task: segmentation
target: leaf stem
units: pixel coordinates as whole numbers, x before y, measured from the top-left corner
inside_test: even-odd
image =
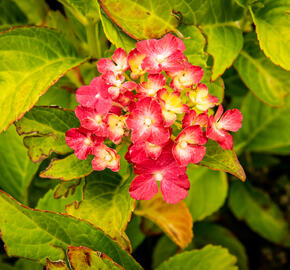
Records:
[[[90,56],[97,59],[101,58],[101,49],[99,40],[99,31],[98,22],[89,22],[86,27],[86,30],[88,42]]]

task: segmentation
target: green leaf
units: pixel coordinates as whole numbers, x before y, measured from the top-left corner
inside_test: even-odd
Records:
[[[65,209],[67,205],[72,203],[77,200],[77,201],[81,201],[82,200],[84,181],[83,182],[73,189],[71,193],[68,192],[65,197],[56,198],[55,195],[54,195],[58,188],[58,186],[57,185],[54,189],[50,189],[44,196],[44,197],[39,200],[36,209],[53,211],[54,212],[61,213],[65,213],[66,211]]]
[[[126,33],[133,38],[138,40],[155,38],[159,38],[169,32],[175,32],[179,22],[177,17],[172,12],[172,6],[167,1],[155,0],[142,1],[126,0],[100,0],[101,6],[109,17]]]
[[[11,263],[7,263],[3,262],[0,261],[0,269],[3,270],[43,270],[43,266],[40,264],[39,263],[28,260],[23,259],[19,259],[13,266]]]
[[[176,269],[185,270],[189,269],[200,270],[205,270],[203,269],[212,270],[235,270],[239,269],[235,266],[236,258],[230,254],[227,249],[217,246],[209,245],[200,250],[196,250],[188,251],[176,255],[167,261],[161,264],[157,269],[158,270]]]
[[[203,167],[195,167],[190,165],[187,170],[187,174],[189,178],[191,186],[188,195],[185,200],[187,206],[191,213],[192,217],[194,221],[199,221],[210,215],[219,209],[223,205],[227,195],[228,186],[226,174],[222,172],[213,171]]]
[[[0,216],[1,214],[0,224],[1,236],[6,246],[6,251],[9,256],[18,256],[38,261],[44,264],[47,258],[53,261],[64,260],[65,256],[65,251],[69,245],[78,246],[84,246],[98,251],[103,252],[126,269],[142,269],[131,256],[120,248],[116,243],[103,232],[90,224],[70,216],[37,210],[35,210],[22,206],[2,191],[0,191]]]
[[[95,172],[86,177],[86,184],[84,189],[83,200],[80,202],[75,202],[66,207],[66,212],[70,215],[87,220],[94,225],[100,228],[114,239],[119,239],[123,237],[125,229],[131,217],[134,206],[134,200],[130,197],[129,190],[131,179],[123,180],[119,175],[108,170],[100,172]]]
[[[234,175],[243,181],[247,178],[242,167],[239,162],[235,153],[233,150],[226,150],[221,147],[217,142],[209,139],[206,145],[206,153],[203,159],[199,164],[200,165],[207,167],[213,170],[218,170],[230,173],[230,174]]]
[[[239,20],[242,14],[242,9],[233,3],[233,0],[185,0],[177,1],[171,0],[173,8],[176,14],[181,14],[182,21],[186,24],[193,24],[200,27],[202,31],[206,34],[208,43],[207,52],[213,56],[214,60],[211,79],[215,80],[229,67],[230,67],[242,48],[243,41],[242,32],[238,27],[237,20]]]
[[[290,87],[289,89],[290,79],[290,73],[275,65],[267,58],[259,48],[255,35],[252,33],[247,35],[245,39],[245,43],[244,47],[236,61],[235,60],[234,67],[236,68],[242,79],[249,89],[262,101],[270,105],[275,106],[283,106],[285,96],[290,93]]]
[[[38,168],[37,164],[32,163],[27,155],[27,151],[23,144],[22,139],[18,135],[13,125],[8,130],[0,135],[0,172],[1,170],[0,179],[0,187],[11,195],[18,200],[26,204],[27,202],[27,196],[28,188]]]
[[[46,4],[45,0],[24,0],[26,1],[20,0],[13,0],[20,8],[26,15],[28,17],[30,25],[31,24],[38,24],[40,25],[44,21],[46,14],[48,10],[48,6]],[[7,0],[3,0],[5,1]]]
[[[283,108],[274,108],[267,106],[259,101],[250,93],[245,99],[242,106],[241,111],[244,117],[242,128],[236,133],[235,138],[237,144],[235,148],[238,153],[240,153],[245,150],[259,152],[265,152],[281,154],[285,154],[290,153],[290,140],[289,136],[290,130],[289,124],[290,106],[290,98],[288,97],[285,102],[286,106]]]
[[[126,233],[128,237],[130,240],[133,252],[141,243],[142,243],[145,238],[145,236],[142,232],[140,228],[141,224],[141,219],[143,219],[139,216],[133,215],[130,222],[128,224],[126,229]]]
[[[116,263],[104,253],[96,252],[86,247],[69,247],[67,252],[71,268],[73,269],[86,270],[120,270],[125,269]]]
[[[43,160],[49,156],[53,152],[60,154],[64,154],[71,153],[73,150],[66,145],[65,138],[65,132],[72,128],[76,128],[80,125],[79,121],[74,114],[74,112],[53,107],[34,107],[33,109],[26,113],[24,117],[19,121],[15,123],[19,135],[27,134],[32,136],[25,136],[23,142],[28,149],[28,154],[33,162],[38,162]]]
[[[74,155],[76,154],[72,154],[62,159],[53,159],[50,164],[48,168],[40,173],[40,177],[47,178],[56,179],[60,179],[64,181],[67,181],[84,177],[88,175],[93,171],[91,162],[93,158],[93,156],[89,156],[86,160],[80,160]]]
[[[232,25],[220,25],[218,21],[217,24],[207,25],[202,28],[207,37],[208,43],[207,52],[213,56],[214,61],[212,69],[212,74],[211,78],[214,82],[220,75],[222,75],[226,69],[230,67],[238,56],[243,46],[243,40],[242,31],[236,27]]]
[[[243,220],[247,223],[250,228],[263,237],[274,243],[290,247],[289,227],[287,222],[284,218],[282,213],[278,207],[271,199],[268,194],[256,188],[252,187],[249,183],[245,184],[239,182],[235,182],[231,184],[229,200],[229,205],[234,214],[238,219]]]
[[[251,7],[250,10],[254,23],[256,26],[256,30],[261,48],[264,52],[266,56],[270,58],[272,62],[280,66],[285,69],[290,70],[290,4],[289,0],[261,0],[261,7]]]
[[[60,198],[67,197],[71,191],[71,194],[74,194],[76,189],[80,185],[81,181],[81,179],[73,179],[75,180],[67,181],[68,182],[64,181],[60,182],[60,183],[57,187],[54,193],[54,198],[58,199]]]
[[[30,27],[32,28],[17,28],[1,34],[0,39],[1,46],[0,51],[0,87],[5,90],[0,97],[0,109],[2,113],[0,120],[0,132],[7,128],[11,123],[20,118],[36,103],[40,96],[46,92],[48,88],[52,85],[66,72],[70,69],[82,63],[86,59],[79,59],[74,48],[65,40],[61,34],[53,30],[44,28]]]
[[[42,96],[41,96],[36,104],[36,106],[58,106],[58,107],[74,109],[74,108],[75,94],[72,93],[72,91],[75,91],[77,87],[70,82],[68,80],[66,77],[62,77],[56,84],[50,87],[49,91],[48,91]]]
[[[0,8],[1,12],[0,17],[0,30],[2,31],[9,28],[14,26],[27,24],[28,20],[26,16],[18,6],[16,3],[11,0],[0,0]]]
[[[127,53],[136,46],[136,41],[129,36],[125,33],[116,25],[109,19],[102,9],[100,9],[100,17],[102,24],[104,32],[108,40],[118,48],[124,48]]]
[[[97,0],[59,0],[59,2],[61,2],[82,24],[87,25],[88,21],[92,20],[96,22],[98,19],[98,13],[99,5]]]
[[[61,261],[51,262],[48,258],[46,261],[46,270],[70,270],[65,262]]]
[[[201,66],[202,68],[206,68],[207,55],[205,51],[204,52],[206,42],[204,37],[198,28],[198,27],[191,25],[182,25],[177,29],[181,32],[184,37],[183,41],[186,47],[185,54],[191,64]]]
[[[245,248],[244,247],[232,232],[222,226],[211,223],[204,222],[195,224],[194,231],[195,236],[193,240],[193,246],[197,248],[203,247],[208,244],[220,245],[228,249],[231,254],[237,257],[237,264],[240,270],[248,270],[248,261]]]

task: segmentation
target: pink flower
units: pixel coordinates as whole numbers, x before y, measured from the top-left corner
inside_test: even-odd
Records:
[[[105,114],[109,112],[111,108],[112,104],[112,101],[110,96],[108,92],[108,85],[103,81],[101,77],[95,77],[91,82],[89,86],[83,86],[78,89],[76,93],[76,98],[77,100],[82,106],[94,108],[97,112],[101,114]]]
[[[132,130],[131,137],[133,143],[135,143],[147,141],[153,144],[161,145],[165,143],[169,140],[170,136],[169,130],[163,127],[162,113],[160,104],[155,100],[151,98],[147,97],[137,102],[130,114],[127,120],[127,126]]]
[[[95,155],[94,159],[92,161],[92,165],[94,170],[100,171],[106,169],[104,168],[108,168],[116,172],[119,170],[120,166],[120,156],[118,156],[115,150],[108,147],[104,144],[102,143],[93,148],[93,155]]]
[[[115,73],[111,71],[108,71],[102,75],[103,80],[109,85],[108,91],[111,96],[113,100],[117,99],[120,93],[120,92],[124,92],[128,90],[131,91],[136,88],[137,85],[134,81],[124,82],[125,78],[123,75],[115,75]]]
[[[188,91],[188,96],[190,100],[196,108],[197,109],[201,111],[206,111],[210,108],[214,107],[219,102],[218,98],[209,94],[208,93],[208,89],[206,86],[206,85],[200,83],[196,89],[189,92]]]
[[[182,122],[182,127],[185,128],[194,125],[198,125],[202,127],[206,127],[208,122],[208,113],[202,113],[197,115],[195,110],[189,110],[184,116]]]
[[[172,151],[174,157],[180,166],[186,166],[190,163],[199,163],[203,158],[207,149],[203,146],[207,141],[207,140],[200,126],[194,125],[195,126],[190,126],[184,129],[177,137],[175,141]]]
[[[201,67],[192,65],[190,63],[186,62],[185,62],[182,70],[178,70],[173,72],[168,72],[168,74],[172,79],[171,84],[170,82],[170,87],[177,90],[182,90],[186,88],[190,88],[200,82],[204,74],[204,72]]]
[[[137,90],[138,94],[136,95],[140,98],[145,97],[155,97],[157,92],[164,87],[166,83],[166,79],[164,75],[160,74],[150,74],[147,79],[149,79],[147,81],[142,83],[137,86]]]
[[[117,75],[119,75],[126,71],[129,68],[127,56],[126,52],[121,48],[118,48],[114,53],[112,57],[113,61],[107,58],[103,58],[98,61],[97,66],[98,70],[100,73],[104,73],[110,71],[114,72]]]
[[[82,127],[91,131],[96,135],[102,137],[106,137],[107,135],[107,124],[103,121],[104,119],[104,115],[99,113],[94,109],[81,106],[77,106],[75,110],[75,113],[78,119],[80,120]]]
[[[127,151],[126,159],[131,163],[140,163],[150,158],[156,160],[160,155],[162,151],[163,147],[163,146],[158,145],[149,143],[150,142],[140,142],[142,143],[132,144],[128,149],[128,153]]]
[[[76,155],[78,159],[84,160],[89,156],[87,155],[92,154],[93,148],[94,148],[96,144],[100,143],[103,139],[95,137],[92,132],[85,129],[81,127],[77,128],[73,128],[67,131],[65,136],[66,144],[71,148],[75,150],[75,155]]]
[[[183,63],[186,59],[183,53],[185,49],[184,43],[178,38],[171,34],[168,34],[161,39],[157,40],[155,39],[139,41],[136,45],[137,50],[142,54],[147,56],[143,59],[142,66],[143,70],[144,70],[151,74],[155,74],[159,73],[163,70],[166,71],[170,71],[174,72],[183,68]]]
[[[222,105],[220,105],[215,115],[216,116],[210,116],[206,132],[206,136],[211,139],[216,141],[220,144],[222,148],[227,149],[232,149],[233,147],[233,137],[226,131],[231,131],[235,132],[239,130],[240,129],[242,124],[241,124],[243,117],[241,113],[238,109],[234,109],[228,110],[225,112],[223,116],[222,117],[223,109]]]
[[[125,92],[120,94],[117,99],[117,103],[118,101],[122,106],[127,107],[134,102],[135,96],[131,91],[125,91]]]
[[[141,53],[135,48],[129,52],[128,59],[129,64],[131,71],[131,77],[132,79],[136,79],[140,76],[144,75],[145,73],[144,69],[143,71],[141,64],[142,65],[143,60],[145,57],[145,55]]]
[[[139,200],[149,200],[158,192],[158,188],[157,181],[161,181],[160,182],[161,191],[166,202],[173,204],[178,202],[183,199],[187,196],[190,185],[188,178],[186,174],[186,167],[180,167],[176,162],[172,155],[171,150],[172,145],[170,144],[162,153],[157,160],[148,159],[134,166],[134,171],[137,175],[132,182],[129,191],[132,198]]]

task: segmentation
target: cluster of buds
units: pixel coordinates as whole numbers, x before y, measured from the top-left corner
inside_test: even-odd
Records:
[[[208,138],[216,141],[225,149],[233,149],[233,138],[227,131],[236,131],[241,127],[242,115],[237,109],[229,110],[223,114],[223,108],[220,104],[216,113],[212,115],[212,108],[219,103],[218,98],[209,94],[206,85],[200,83],[204,73],[201,67],[190,64],[184,54],[185,46],[182,40],[171,34],[168,34],[160,40],[152,39],[138,42],[135,48],[127,55],[125,51],[120,48],[115,51],[111,59],[105,58],[98,61],[97,68],[101,75],[93,79],[89,85],[80,87],[76,93],[76,98],[80,105],[76,108],[75,113],[81,124],[80,128],[74,128],[66,132],[66,143],[72,148],[79,159],[85,159],[90,155],[94,155],[92,165],[94,170],[103,170],[108,167],[113,171],[118,171],[120,166],[120,158],[115,150],[107,145],[127,143],[129,139],[131,144],[125,157],[133,165],[135,177],[131,184],[129,192],[132,198],[139,200],[149,200],[158,192],[158,181],[165,201],[169,203],[176,203],[186,197],[190,186],[186,173],[187,165],[191,163],[196,164],[202,160],[206,152],[206,145]]]

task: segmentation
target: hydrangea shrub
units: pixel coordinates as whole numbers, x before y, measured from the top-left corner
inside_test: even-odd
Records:
[[[290,30],[288,1],[268,0],[172,0],[168,1],[154,0],[0,0],[0,172],[0,234],[1,240],[0,269],[61,269],[65,270],[102,269],[266,269],[287,269],[287,249],[290,245],[288,216],[289,188],[288,156],[290,152],[289,128],[290,102],[289,96]]]

